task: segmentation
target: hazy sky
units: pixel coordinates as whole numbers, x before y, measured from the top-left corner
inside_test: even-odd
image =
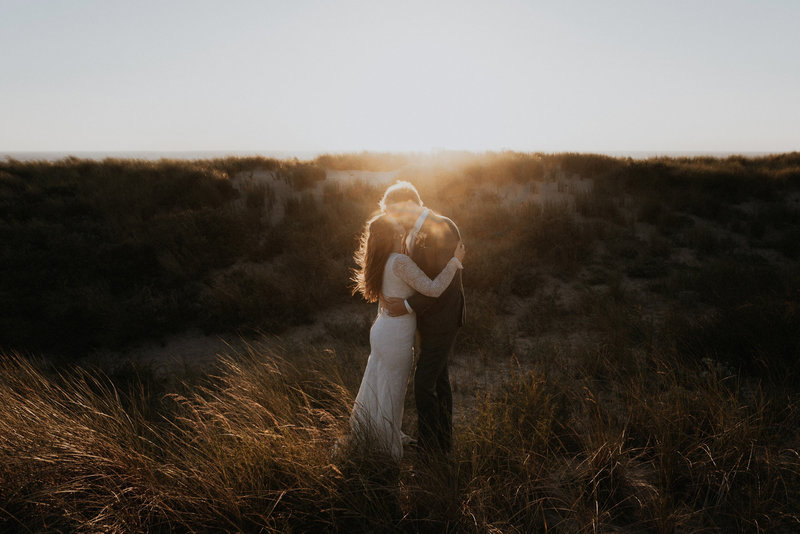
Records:
[[[440,149],[550,151],[800,151],[800,1],[633,0],[629,1],[408,1],[235,1],[0,0],[0,151],[195,150],[417,150]]]

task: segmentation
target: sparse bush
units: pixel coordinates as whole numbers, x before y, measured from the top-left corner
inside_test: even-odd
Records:
[[[281,170],[296,190],[303,190],[313,186],[318,182],[325,180],[325,170],[314,164],[310,164],[300,163],[295,161],[293,165],[282,166]]]
[[[800,330],[800,314],[781,300],[758,300],[745,302],[737,306],[724,307],[714,314],[684,328],[678,340],[683,351],[697,359],[710,358],[724,363],[748,375],[769,377],[771,383],[780,384],[797,380],[800,370],[797,359],[800,347],[797,334]]]
[[[648,257],[636,261],[626,269],[626,273],[630,278],[651,279],[660,278],[666,276],[669,271],[669,265],[662,259]]]
[[[800,259],[800,227],[795,227],[784,231],[770,243],[772,247],[781,252],[786,257],[792,260],[796,260]]]
[[[519,266],[517,271],[513,275],[511,281],[510,290],[512,294],[521,297],[530,297],[537,293],[544,283],[542,274],[534,268],[527,266]]]
[[[562,304],[559,291],[552,287],[548,289],[540,289],[536,291],[532,300],[528,302],[518,321],[518,329],[521,334],[531,336],[541,335],[555,327],[559,332],[569,327],[563,322],[568,313],[566,309]]]
[[[200,296],[198,313],[201,326],[208,332],[222,332],[234,330],[238,328],[279,332],[289,326],[308,321],[308,311],[298,311],[293,301],[292,287],[288,284],[276,273],[263,269],[241,266],[219,273],[211,279],[209,285]]]
[[[341,341],[354,342],[358,343],[363,346],[364,342],[369,340],[372,323],[366,316],[353,319],[337,320],[329,320],[324,323],[325,332],[335,340]]]
[[[413,155],[401,154],[367,152],[365,151],[358,154],[324,154],[317,157],[314,161],[317,165],[323,168],[338,170],[364,170],[376,172],[396,170],[409,164],[410,161],[414,159]]]
[[[579,269],[581,264],[591,256],[595,242],[602,236],[603,228],[601,223],[580,222],[563,206],[545,206],[544,209],[535,209],[531,207],[521,220],[522,227],[520,239],[520,245],[527,255],[539,262],[543,262],[549,265],[553,271],[563,275],[573,273]]]
[[[585,178],[593,178],[605,175],[614,171],[625,165],[623,161],[609,156],[593,154],[587,154],[565,153],[552,156],[554,160],[564,172],[575,174]]]
[[[576,194],[575,203],[576,212],[584,217],[601,219],[618,224],[624,224],[625,218],[612,197],[589,193]]]
[[[638,219],[641,221],[658,226],[661,225],[665,214],[665,209],[663,204],[658,199],[652,198],[646,198],[638,209]]]
[[[498,298],[491,293],[467,290],[466,298],[467,302],[467,319],[468,327],[461,330],[457,338],[456,351],[461,352],[478,352],[484,356],[497,357],[502,357],[510,354],[510,333],[502,315],[502,307]]]

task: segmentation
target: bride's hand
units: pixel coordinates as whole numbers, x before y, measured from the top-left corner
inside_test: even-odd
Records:
[[[459,261],[463,261],[464,258],[466,253],[465,246],[463,242],[464,241],[459,241],[459,243],[456,248],[454,252],[454,257],[456,257]]]

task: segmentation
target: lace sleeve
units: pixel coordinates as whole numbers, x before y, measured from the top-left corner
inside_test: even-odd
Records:
[[[435,279],[431,280],[407,255],[399,255],[393,263],[393,272],[406,283],[421,294],[432,297],[439,297],[450,284],[457,270],[463,268],[461,263],[457,258],[453,257]]]

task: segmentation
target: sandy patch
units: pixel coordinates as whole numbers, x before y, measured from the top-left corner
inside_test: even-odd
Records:
[[[530,202],[535,202],[542,205],[564,205],[573,210],[575,206],[575,200],[578,195],[587,194],[593,190],[593,180],[576,177],[558,176],[551,181],[537,182],[530,182],[522,184],[515,183],[500,185],[489,183],[484,184],[476,191],[476,195],[489,194],[497,195],[505,207],[512,208]]]
[[[401,170],[397,169],[392,171],[379,172],[358,170],[326,170],[326,182],[331,183],[345,183],[359,181],[367,183],[379,184],[388,186],[396,180]]]
[[[564,176],[560,176],[554,181],[540,183],[537,191],[533,196],[533,200],[541,204],[562,204],[567,205],[569,209],[574,210],[576,196],[591,193],[593,186],[593,180],[581,178],[576,175],[570,177]]]

